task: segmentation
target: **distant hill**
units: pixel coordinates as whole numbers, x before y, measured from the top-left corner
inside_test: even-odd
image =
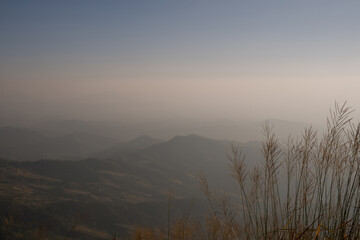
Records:
[[[38,152],[45,159],[79,159],[88,157],[97,152],[119,143],[119,140],[101,136],[78,132],[76,132],[71,134],[59,137],[50,138],[45,141],[39,143],[32,147],[32,151]]]
[[[140,135],[144,133],[142,130],[138,131],[139,127],[129,123],[126,124],[121,122],[84,121],[78,120],[51,120],[43,122],[33,125],[29,128],[41,131],[45,131],[54,136],[60,136],[67,135],[71,134],[75,132],[81,132],[90,134],[95,135],[105,136],[111,138],[119,139],[125,141]]]
[[[51,159],[79,159],[88,157],[94,153],[98,152],[116,144],[119,144],[120,141],[116,139],[100,136],[92,134],[77,132],[70,134],[57,137],[50,136],[40,131],[35,131],[27,129],[14,127],[0,127],[0,158],[2,158],[23,161],[28,160]]]
[[[144,135],[142,135],[128,142],[123,144],[123,148],[131,150],[132,149],[139,149],[146,148],[158,143],[162,142],[162,140],[157,139]]]
[[[125,123],[126,122],[97,122],[73,120],[61,120],[44,122],[30,127],[32,129],[43,131],[57,136],[61,136],[71,134],[75,132],[82,132],[90,134],[109,137],[127,141],[143,134],[159,139],[169,139],[177,135],[184,135],[195,134],[216,139],[225,139],[246,142],[256,140],[258,141],[263,139],[262,130],[263,121],[229,120],[214,121],[180,121],[148,122],[150,121]],[[292,121],[288,121],[276,119],[269,119],[270,124],[274,126],[274,133],[281,139],[286,139],[290,133],[292,135],[297,135],[301,134],[304,128],[311,124]],[[316,129],[321,131],[320,126],[313,126]]]
[[[56,136],[60,136],[67,135],[71,134],[75,132],[81,132],[96,135],[102,135],[101,132],[103,127],[98,124],[96,125],[88,122],[77,120],[53,120],[55,121],[50,121],[42,122],[39,124],[37,124],[30,127],[33,129],[42,131],[46,131]]]
[[[27,129],[15,127],[8,126],[4,127],[0,127],[0,158],[21,159],[27,158],[28,148],[33,145],[44,141],[49,138],[43,134],[39,132]]]
[[[20,146],[38,142],[43,140],[46,139],[46,136],[40,132],[18,127],[7,126],[5,127],[0,127],[0,141],[1,145],[12,145],[16,144]]]
[[[146,148],[158,143],[162,142],[163,141],[144,135],[142,135],[128,142],[119,143],[94,155],[96,157],[105,158],[109,158],[116,157],[123,153],[125,151],[130,151],[142,149]]]

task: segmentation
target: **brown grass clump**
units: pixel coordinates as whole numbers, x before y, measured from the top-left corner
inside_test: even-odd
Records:
[[[197,219],[186,218],[180,219],[170,227],[167,234],[157,229],[151,228],[137,228],[130,239],[148,240],[157,239],[189,240],[194,239],[305,239],[360,239],[360,123],[354,124],[351,117],[352,110],[344,104],[340,105],[336,104],[327,121],[327,129],[322,135],[310,127],[305,130],[299,139],[290,138],[283,144],[277,139],[268,123],[265,123],[263,130],[264,136],[262,147],[263,160],[262,164],[249,171],[245,163],[245,157],[235,145],[227,155],[231,165],[231,175],[239,185],[239,197],[236,204],[225,194],[217,195],[210,191],[205,177],[200,175],[200,183],[203,192],[209,201],[210,213],[204,222]]]

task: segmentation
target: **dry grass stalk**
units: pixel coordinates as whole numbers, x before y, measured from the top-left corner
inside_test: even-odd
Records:
[[[305,129],[300,139],[296,140],[290,137],[283,146],[273,133],[269,124],[265,123],[263,130],[264,140],[262,147],[264,163],[248,173],[245,158],[237,146],[232,146],[231,150],[227,155],[231,165],[231,175],[237,182],[239,186],[239,208],[234,208],[229,199],[225,195],[217,196],[210,190],[205,177],[200,175],[200,184],[203,192],[210,204],[210,213],[204,224],[197,220],[182,219],[172,226],[169,232],[168,239],[269,239],[360,239],[360,124],[353,124],[351,116],[352,110],[344,104],[336,104],[327,121],[327,131],[321,136],[311,128]],[[142,228],[135,231],[135,239],[165,239],[165,235],[159,230]]]

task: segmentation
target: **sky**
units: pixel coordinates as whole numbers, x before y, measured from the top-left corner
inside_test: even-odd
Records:
[[[12,1],[2,0],[0,7],[0,123],[22,120],[68,119],[117,121],[189,119],[209,121],[223,119],[244,119],[253,120],[278,119],[315,123],[324,121],[334,103],[347,101],[355,110],[360,108],[360,23],[360,1],[334,1],[330,0],[306,1],[249,0],[203,1],[190,0],[174,1],[145,1],[81,1]]]

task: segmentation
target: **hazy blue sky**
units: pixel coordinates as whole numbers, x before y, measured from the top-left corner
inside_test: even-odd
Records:
[[[348,100],[349,104],[360,110],[360,1],[259,1],[255,0],[243,1],[170,1],[53,1],[0,1],[0,118],[9,119],[22,117],[31,118],[60,118],[102,120],[163,119],[187,118],[212,120],[221,119],[256,119],[277,118],[304,121],[323,121],[334,102]]]

